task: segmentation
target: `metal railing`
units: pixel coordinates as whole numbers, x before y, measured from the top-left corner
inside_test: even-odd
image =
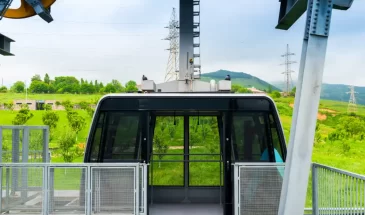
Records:
[[[234,187],[235,215],[257,214],[258,215],[277,215],[279,207],[282,184],[285,165],[282,163],[268,163],[234,163]]]
[[[138,163],[88,163],[76,164],[26,163],[4,163],[0,165],[0,192],[1,196],[0,207],[0,213],[23,214],[106,214],[114,213],[133,215],[145,215],[147,204],[147,179],[146,175],[147,171],[147,165]],[[26,175],[20,175],[22,180],[16,180],[18,190],[12,190],[14,181],[12,175],[13,171],[21,169],[21,173]]]
[[[325,215],[329,214],[348,215],[365,215],[365,176],[360,175],[331,167],[314,163],[312,166],[312,193],[313,215]]]

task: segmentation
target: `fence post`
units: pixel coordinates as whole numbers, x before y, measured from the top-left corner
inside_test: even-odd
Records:
[[[44,197],[42,204],[43,213],[42,214],[46,215],[50,213],[48,213],[49,199],[48,197],[49,193],[49,177],[48,179],[49,173],[48,175],[49,170],[48,166],[44,165],[43,166],[43,189],[43,199]]]
[[[19,143],[20,135],[19,137],[20,131],[20,129],[18,128],[13,128],[12,133],[12,162],[14,163],[18,163],[19,161]],[[15,195],[15,193],[18,189],[18,178],[19,172],[18,168],[14,167],[16,168],[12,168],[12,176],[11,191],[11,195]]]
[[[318,173],[316,164],[313,163],[312,166],[312,214],[315,215],[319,215],[318,195]]]
[[[91,215],[92,213],[92,181],[91,170],[91,166],[89,165],[87,165],[86,172],[86,186],[87,184],[86,190],[87,190],[85,198],[86,198],[85,204],[86,206],[86,213],[87,215]]]
[[[22,163],[28,163],[29,155],[29,145],[30,147],[29,140],[29,133],[30,135],[29,127],[24,127],[23,131],[22,144]],[[21,170],[21,175],[22,173],[21,180],[21,198],[23,203],[27,202],[26,201],[28,190],[28,168],[26,167],[22,167]]]
[[[234,213],[235,215],[239,215],[240,213],[240,199],[239,201],[240,193],[240,181],[239,183],[240,178],[239,174],[240,166],[236,165],[232,166],[234,167]]]

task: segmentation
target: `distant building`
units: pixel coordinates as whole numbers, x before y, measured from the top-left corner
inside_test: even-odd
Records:
[[[250,87],[252,88],[246,88],[249,90],[254,94],[266,94],[266,92],[264,91],[259,90],[254,87]]]
[[[56,100],[14,100],[13,102],[14,106],[14,110],[20,110],[22,105],[27,104],[30,110],[44,110],[45,105],[50,105],[52,108],[52,110],[64,110],[64,107],[61,105],[56,105]]]

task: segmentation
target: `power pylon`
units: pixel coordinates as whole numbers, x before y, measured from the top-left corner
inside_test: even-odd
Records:
[[[290,65],[296,63],[295,61],[291,61],[290,58],[291,55],[295,55],[294,53],[290,53],[289,46],[287,43],[287,50],[285,54],[284,54],[280,56],[285,57],[285,63],[284,63],[280,65],[285,65],[285,72],[281,73],[285,75],[286,90],[286,94],[287,96],[290,95],[292,83],[292,80],[291,73],[295,72],[293,70],[292,72]]]
[[[173,80],[177,80],[178,78],[179,54],[179,39],[178,24],[175,7],[173,9],[169,23],[169,25],[170,26],[164,27],[169,29],[169,35],[164,39],[170,41],[170,46],[167,50],[170,52],[168,60],[167,69],[166,67],[165,82],[167,82]]]
[[[348,103],[348,108],[347,112],[350,113],[356,113],[357,111],[357,107],[355,95],[357,93],[354,88],[354,86],[349,86],[350,90],[351,91],[346,93],[349,94],[350,94],[349,105]]]

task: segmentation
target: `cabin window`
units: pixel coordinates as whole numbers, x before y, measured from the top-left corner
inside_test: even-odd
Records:
[[[269,119],[271,131],[272,136],[273,144],[275,151],[275,156],[276,162],[283,162],[283,151],[279,137],[279,132],[275,122],[274,118],[272,114],[270,114],[269,117]]]
[[[102,129],[104,124],[105,116],[105,112],[101,112],[99,116],[99,118],[95,127],[94,133],[92,139],[91,154],[90,161],[94,162],[98,160],[99,153],[100,149],[101,139]]]
[[[140,140],[140,135],[137,134],[140,132],[139,126],[139,122],[140,118],[138,113],[124,112],[109,112],[106,119],[105,128],[103,131],[104,138],[103,139],[103,144],[105,147],[103,155],[103,159],[124,160],[135,160],[139,158]]]
[[[139,126],[139,122],[140,118],[138,113],[124,112],[101,112],[95,128],[93,132],[93,136],[91,150],[91,154],[90,161],[92,162],[99,161],[100,157],[104,160],[112,160],[116,161],[121,160],[134,160],[139,159],[140,155],[140,137],[142,136],[137,134],[140,132]],[[101,153],[104,156],[100,156]]]
[[[276,126],[276,124],[271,114],[270,114],[268,118],[268,113],[265,112],[257,113],[238,112],[233,114],[233,139],[232,137],[233,145],[233,149],[236,161],[247,162],[270,162],[268,151],[274,149],[274,153],[276,162],[283,162],[281,145]],[[270,130],[270,133],[267,132]]]

